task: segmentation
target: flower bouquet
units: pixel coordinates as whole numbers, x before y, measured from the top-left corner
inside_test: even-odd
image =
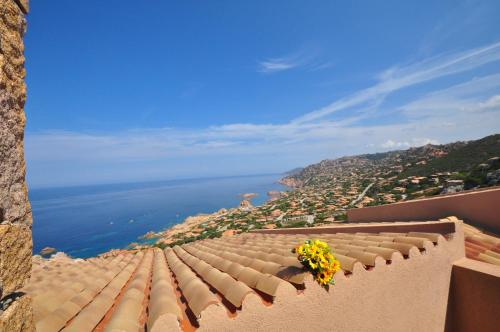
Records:
[[[318,240],[306,240],[305,242],[291,251],[298,255],[298,259],[313,275],[315,280],[323,287],[328,290],[330,284],[334,284],[333,276],[340,268],[340,264],[338,260],[336,260],[329,247],[325,242]]]

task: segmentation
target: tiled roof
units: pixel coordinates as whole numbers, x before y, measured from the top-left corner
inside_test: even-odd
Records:
[[[500,238],[493,235],[486,234],[477,228],[466,224],[464,224],[465,241],[465,245],[466,257],[477,260],[496,265],[500,266]]]
[[[261,306],[271,306],[280,296],[279,289],[293,290],[297,295],[308,292],[308,287],[320,287],[312,282],[306,285],[305,280],[309,274],[303,270],[291,249],[304,240],[311,238],[324,240],[329,243],[341,265],[342,271],[338,273],[350,276],[364,270],[370,271],[379,265],[384,266],[394,261],[409,260],[445,243],[446,235],[429,232],[385,232],[382,224],[376,233],[371,225],[367,232],[348,233],[348,228],[324,229],[325,234],[271,234],[249,233],[227,238],[204,240],[174,248],[146,250],[135,254],[123,253],[113,257],[61,262],[35,262],[30,285],[24,290],[32,296],[37,331],[164,331],[171,328],[191,330],[203,325],[199,318],[209,312],[208,319],[232,319],[239,315],[250,297],[260,299]]]

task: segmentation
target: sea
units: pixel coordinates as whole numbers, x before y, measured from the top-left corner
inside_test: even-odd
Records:
[[[242,199],[241,195],[247,193],[257,193],[256,197],[251,199],[253,205],[260,205],[269,199],[267,191],[286,191],[288,188],[276,182],[283,176],[279,174],[263,175],[194,179],[173,180],[153,182],[114,184],[58,188],[43,188],[29,190],[29,196],[33,213],[33,230],[34,254],[38,254],[43,247],[51,247],[77,258],[85,258],[94,256],[114,248],[124,248],[132,242],[140,242],[139,237],[149,231],[160,231],[182,222],[186,217],[202,213],[211,213],[223,208],[236,207]]]

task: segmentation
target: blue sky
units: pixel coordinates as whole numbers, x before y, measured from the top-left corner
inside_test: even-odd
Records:
[[[479,138],[500,131],[500,5],[497,1],[316,1],[314,5],[301,1],[68,1],[32,1],[25,43],[28,88],[26,142],[26,153],[29,184],[34,187],[281,172],[328,158],[421,145]]]

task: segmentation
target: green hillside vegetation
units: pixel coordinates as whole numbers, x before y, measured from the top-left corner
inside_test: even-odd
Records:
[[[215,215],[210,219],[188,231],[170,234],[166,233],[159,247],[180,245],[194,241],[218,237],[230,230],[239,233],[265,228],[311,227],[328,224],[332,222],[346,222],[348,209],[387,204],[444,194],[450,194],[466,190],[500,185],[500,133],[474,141],[452,143],[440,145],[428,145],[401,150],[329,159],[288,173],[287,180],[293,180],[294,190],[284,192],[277,198],[249,210],[239,208],[231,209],[222,215]],[[315,218],[312,224],[290,217],[311,215]]]
[[[469,142],[455,149],[451,149],[446,156],[433,159],[424,165],[416,165],[406,170],[399,175],[400,178],[404,178],[410,176],[427,176],[434,173],[441,172],[469,172],[476,166],[484,162],[493,157],[500,156],[500,134],[492,135],[479,140]]]
[[[365,154],[360,156],[361,158],[365,158],[372,161],[379,161],[384,159],[393,154],[400,152],[400,151],[395,150],[397,151],[394,151],[379,153]]]

